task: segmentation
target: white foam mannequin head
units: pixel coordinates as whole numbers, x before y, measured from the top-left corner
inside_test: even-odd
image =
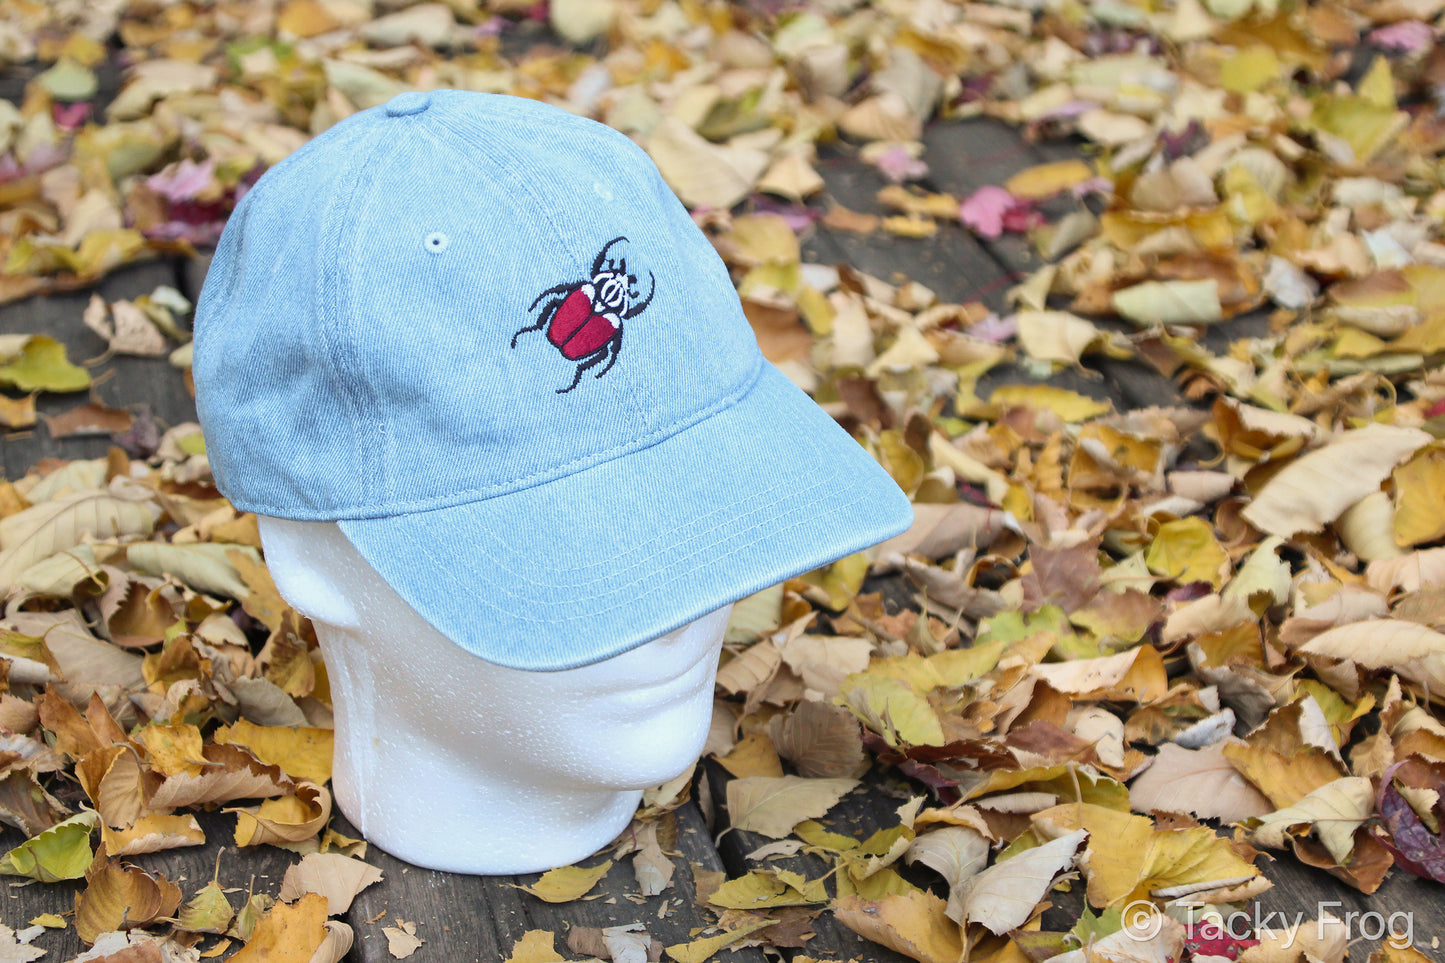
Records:
[[[569,864],[598,850],[626,827],[644,789],[667,782],[695,763],[706,738],[717,659],[731,606],[725,606],[667,635],[593,665],[555,672],[533,672],[497,666],[465,651],[429,624],[386,583],[332,522],[300,522],[260,517],[260,531],[268,566],[282,598],[313,621],[328,669],[336,723],[333,787],[338,806],[369,840],[398,858],[428,868],[475,874],[517,874]]]

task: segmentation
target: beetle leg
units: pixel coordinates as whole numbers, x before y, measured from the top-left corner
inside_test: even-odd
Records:
[[[560,298],[548,303],[542,311],[536,324],[522,328],[513,335],[511,341],[511,348],[515,348],[518,337],[523,333],[540,330],[545,327],[548,322],[566,300]]]
[[[622,331],[620,327],[614,339],[604,348],[605,352],[611,355],[605,367],[593,376],[598,379],[608,372],[620,355],[621,344],[622,340]]]
[[[580,282],[571,284],[561,284],[548,289],[540,293],[528,308],[528,313],[535,309],[541,301],[551,295],[567,293],[580,286]]]
[[[583,372],[599,363],[606,355],[607,351],[605,347],[593,353],[582,363],[578,365],[571,383],[568,387],[561,389],[556,389],[556,393],[566,393],[574,389],[579,383]]]

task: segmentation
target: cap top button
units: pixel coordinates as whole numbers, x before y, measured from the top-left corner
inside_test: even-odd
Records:
[[[429,93],[417,91],[408,91],[397,95],[387,102],[385,110],[388,116],[393,117],[409,115],[423,112],[430,106],[431,100]]]

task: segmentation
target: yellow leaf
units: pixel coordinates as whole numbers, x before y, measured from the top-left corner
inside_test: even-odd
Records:
[[[1220,67],[1220,86],[1227,91],[1243,94],[1257,90],[1280,78],[1282,66],[1279,58],[1273,48],[1260,44],[1238,50],[1224,60]]]
[[[752,776],[781,777],[783,773],[780,759],[772,741],[764,730],[757,730],[740,739],[726,755],[718,757],[718,762],[735,777],[744,778]]]
[[[331,778],[334,735],[333,730],[313,727],[257,726],[243,719],[231,725],[218,728],[213,737],[213,742],[244,746],[258,759],[267,764],[277,766],[294,779],[325,783]]]
[[[1229,556],[1218,541],[1210,524],[1197,516],[1192,516],[1162,524],[1146,552],[1146,564],[1151,572],[1181,585],[1198,581],[1208,582],[1215,590],[1220,588],[1230,569]]]
[[[308,893],[294,904],[276,903],[265,916],[260,919],[245,946],[230,958],[231,963],[309,963],[313,955],[326,939],[327,902],[324,897]]]
[[[190,846],[205,845],[205,836],[194,816],[187,814],[166,815],[162,814],[153,814],[140,817],[128,829],[116,830],[102,824],[101,828],[102,840],[109,855],[118,856],[136,855]]]
[[[1013,175],[1003,185],[1008,192],[1018,198],[1032,200],[1047,198],[1092,178],[1094,174],[1091,168],[1081,160],[1072,159],[1029,167]]]
[[[294,794],[266,800],[254,809],[228,809],[238,815],[234,841],[241,847],[265,844],[296,843],[316,835],[325,825],[331,815],[331,794],[324,787],[311,783],[299,783]]]
[[[27,340],[19,357],[0,365],[0,384],[24,392],[42,391],[57,392],[70,392],[83,390],[91,385],[91,378],[86,370],[73,364],[67,359],[65,346],[49,336],[37,335]]]
[[[837,701],[852,712],[869,728],[881,735],[890,745],[941,746],[946,741],[937,714],[927,700],[902,680],[866,672],[849,677]]]
[[[834,610],[844,610],[861,588],[870,564],[866,553],[861,552],[839,559],[828,566],[803,575],[802,580],[825,593],[827,606]]]
[[[1152,890],[1175,886],[1222,881],[1239,881],[1259,875],[1257,868],[1236,853],[1227,838],[1221,838],[1209,827],[1159,831],[1149,817],[1071,801],[1037,813],[1032,818],[1035,826],[1048,825],[1051,831],[1083,828],[1089,831],[1086,857],[1081,860],[1086,875],[1088,901],[1097,908],[1119,906],[1135,899],[1147,899]]]
[[[81,878],[92,863],[93,855],[89,842],[89,834],[100,822],[99,815],[92,811],[83,811],[25,841],[0,858],[0,874],[24,876],[46,883]]]
[[[1108,413],[1112,407],[1110,402],[1096,400],[1070,390],[1046,385],[1029,385],[1016,384],[1000,386],[993,391],[989,399],[989,404],[1005,407],[1021,407],[1051,411],[1066,423],[1077,423]]]
[[[784,874],[769,871],[755,870],[745,875],[725,882],[707,898],[711,905],[724,909],[751,910],[783,906],[798,906],[828,902],[829,897],[821,880],[805,880],[792,873],[786,874],[791,880],[783,878]]]
[[[938,228],[937,222],[929,218],[915,215],[888,216],[882,219],[881,225],[884,230],[895,235],[911,238],[923,238],[932,236],[937,232]]]
[[[565,963],[565,958],[555,950],[555,933],[543,930],[528,930],[516,941],[505,963]]]
[[[743,939],[749,935],[761,929],[775,924],[775,920],[768,918],[747,923],[737,929],[729,930],[719,935],[701,938],[685,944],[676,944],[666,948],[666,954],[678,963],[702,963],[713,958],[719,951]]]
[[[1395,511],[1393,529],[1395,542],[1403,546],[1413,546],[1445,538],[1445,449],[1437,444],[1417,451],[1412,458],[1394,470],[1393,477],[1395,488]]]
[[[878,900],[868,900],[856,895],[844,897],[834,902],[835,919],[862,936],[922,963],[954,963],[963,958],[964,951],[961,928],[947,917],[945,900],[921,890],[915,890],[905,894],[887,896]]]
[[[752,214],[734,218],[728,231],[718,238],[719,245],[732,250],[733,260],[748,266],[759,264],[797,264],[801,258],[797,235],[782,216],[774,214]]]
[[[554,869],[544,873],[533,885],[517,887],[549,903],[564,903],[580,899],[593,889],[606,875],[613,863],[609,860],[595,867],[567,866]]]
[[[203,740],[198,727],[189,724],[171,725],[151,724],[141,729],[134,737],[146,747],[148,760],[151,768],[167,777],[179,774],[199,776],[208,763],[203,754]]]

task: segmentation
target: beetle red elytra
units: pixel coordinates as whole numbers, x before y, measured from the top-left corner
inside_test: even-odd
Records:
[[[589,280],[561,284],[542,291],[527,309],[529,314],[545,301],[536,322],[517,331],[510,340],[514,350],[521,334],[545,329],[547,338],[567,360],[580,362],[568,387],[556,389],[556,393],[567,393],[577,387],[584,372],[606,361],[606,365],[593,376],[598,379],[609,371],[620,355],[624,322],[638,316],[650,303],[655,292],[655,276],[649,271],[650,286],[645,299],[639,300],[638,276],[629,272],[625,253],[614,259],[608,255],[616,244],[628,242],[624,235],[607,242],[594,261]]]

